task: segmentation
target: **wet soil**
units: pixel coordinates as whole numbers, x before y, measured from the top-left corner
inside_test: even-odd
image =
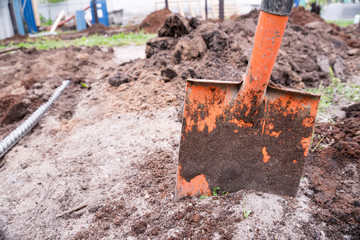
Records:
[[[359,132],[359,105],[354,105],[344,109],[346,118],[315,126],[315,135],[300,186],[294,198],[251,191],[241,191],[203,199],[191,197],[174,203],[174,195],[181,127],[178,117],[185,94],[185,79],[189,77],[239,81],[245,71],[256,23],[255,16],[239,20],[230,20],[219,23],[190,24],[188,20],[172,21],[168,33],[177,33],[172,36],[158,37],[149,41],[146,47],[146,58],[122,62],[117,57],[122,49],[102,48],[71,48],[47,51],[23,50],[0,55],[0,120],[0,138],[4,137],[12,130],[40,104],[46,101],[63,79],[71,79],[71,84],[37,126],[1,160],[0,177],[0,237],[7,239],[261,239],[359,239]],[[272,78],[276,83],[301,89],[328,83],[329,78],[323,67],[325,57],[331,67],[340,58],[344,68],[343,75],[337,75],[345,81],[360,69],[354,62],[360,56],[347,53],[354,48],[330,32],[320,30],[329,25],[303,26],[289,23]],[[126,74],[130,79],[121,83],[117,88],[107,82],[119,73]],[[56,215],[85,203],[87,207],[60,217]],[[92,88],[83,88],[80,83],[85,83]],[[252,211],[247,217],[243,212]]]

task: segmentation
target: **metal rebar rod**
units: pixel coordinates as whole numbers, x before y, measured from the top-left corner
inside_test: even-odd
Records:
[[[65,90],[70,83],[69,79],[64,81],[63,81],[61,86],[56,89],[48,101],[42,105],[29,117],[18,127],[12,132],[4,139],[0,142],[0,158],[2,158],[15,144],[35,126],[40,119],[51,106],[58,97],[59,97],[63,90]]]

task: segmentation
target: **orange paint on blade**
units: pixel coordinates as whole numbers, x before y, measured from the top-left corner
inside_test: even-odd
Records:
[[[211,191],[210,190],[209,185],[205,177],[206,176],[202,174],[195,177],[188,182],[180,175],[181,167],[182,166],[179,166],[177,182],[176,190],[177,192],[177,197],[178,199],[186,196],[195,196],[206,195],[210,196],[211,195]]]
[[[310,143],[311,143],[311,136],[307,138],[302,138],[301,143],[304,150],[304,156],[306,157],[308,155]]]
[[[266,163],[269,161],[270,157],[270,156],[267,151],[266,147],[263,147],[262,150],[263,158],[263,162]]]
[[[302,124],[303,126],[308,127],[312,127],[314,124],[315,119],[312,117],[307,117],[303,119]]]
[[[253,123],[247,123],[244,121],[240,119],[239,120],[235,118],[234,118],[228,122],[233,123],[239,126],[240,127],[252,127],[253,125]]]
[[[295,165],[298,161],[297,160],[293,160],[293,162]]]
[[[192,131],[194,125],[200,132],[204,131],[206,127],[209,133],[213,131],[216,127],[216,122],[219,116],[224,115],[224,110],[228,107],[231,100],[231,92],[226,89],[222,89],[216,86],[206,85],[208,86],[198,85],[189,85],[187,91],[188,92],[186,106],[184,112],[184,117],[186,124],[186,132]]]
[[[270,133],[270,136],[274,136],[274,137],[278,138],[282,131],[277,131],[279,132],[274,131]]]

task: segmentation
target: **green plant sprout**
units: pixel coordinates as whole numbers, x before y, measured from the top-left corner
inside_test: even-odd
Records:
[[[228,195],[228,192],[224,191],[221,191],[220,187],[214,187],[212,191],[212,195],[215,196],[220,196],[224,197],[224,196]],[[220,193],[222,194],[219,194]]]
[[[224,197],[229,194],[228,193],[227,191],[221,191],[220,187],[214,187],[212,190],[212,194],[211,196],[219,196]],[[207,195],[202,195],[201,194],[200,199],[204,199],[208,197],[211,197]]]
[[[252,210],[246,210],[246,206],[245,204],[243,212],[244,218],[245,218],[249,217],[252,212]]]
[[[326,135],[324,136],[323,136],[311,151],[312,152],[314,152],[321,142],[325,139]],[[324,147],[320,146],[319,149],[322,149]]]
[[[84,83],[80,83],[83,87],[88,88],[88,85]]]

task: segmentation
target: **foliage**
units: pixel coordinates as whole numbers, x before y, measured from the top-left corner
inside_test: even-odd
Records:
[[[220,187],[214,187],[212,190],[212,196],[220,196],[224,197],[224,196],[228,195],[228,192],[224,191],[221,191]],[[211,196],[203,195],[202,195],[201,194],[200,199],[204,199]]]
[[[326,22],[328,23],[332,23],[338,25],[340,27],[345,27],[354,23],[353,20],[336,20],[332,21],[328,20]]]
[[[108,47],[129,45],[131,44],[140,45],[145,44],[147,40],[155,36],[154,34],[147,34],[143,32],[137,33],[121,33],[111,36],[107,36],[93,35],[86,37],[79,38],[72,40],[66,40],[52,39],[44,37],[40,38],[32,39],[27,40],[29,41],[19,43],[14,45],[12,44],[5,46],[0,46],[0,50],[10,47],[21,47],[30,49],[35,48],[41,50],[45,50],[63,48],[71,46],[90,46],[88,47],[97,46],[103,46]]]
[[[50,19],[47,20],[44,16],[40,15],[40,20],[42,25],[47,26],[51,26],[53,23],[54,22]]]
[[[212,191],[212,195],[215,196],[223,196],[223,197],[227,195],[229,193],[225,191],[221,191],[220,187],[214,187]]]
[[[67,1],[65,0],[46,0],[47,2],[52,3],[57,3]]]
[[[334,75],[332,70],[330,66],[330,75],[331,81],[329,86],[324,86],[321,82],[318,88],[306,90],[309,91],[307,92],[321,94],[321,97],[318,110],[319,114],[322,114],[325,119],[331,120],[331,115],[337,108],[338,102],[341,101],[346,100],[350,102],[356,102],[360,100],[360,85],[352,82],[349,83],[343,82],[338,78],[334,76]]]

